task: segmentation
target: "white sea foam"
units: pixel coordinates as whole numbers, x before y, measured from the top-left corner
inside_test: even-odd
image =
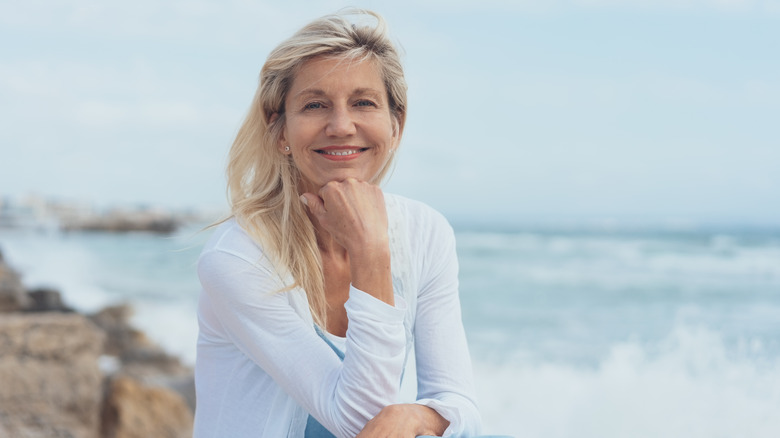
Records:
[[[188,253],[182,261],[166,259],[178,248],[186,248],[188,244],[152,236],[107,236],[108,241],[100,241],[104,236],[80,235],[42,234],[30,232],[6,231],[0,234],[1,249],[8,263],[22,274],[23,283],[29,288],[52,287],[61,291],[66,304],[82,312],[94,312],[106,306],[128,302],[133,308],[132,324],[146,332],[155,342],[190,365],[194,365],[197,328],[195,311],[198,288],[193,266],[194,256]],[[126,252],[128,257],[136,266],[132,266],[122,257],[116,256]],[[148,239],[155,239],[150,245]],[[160,262],[159,257],[167,258]]]
[[[747,342],[747,348],[729,351],[718,333],[709,330],[678,327],[663,340],[652,344],[630,341],[615,344],[596,367],[579,366],[568,363],[517,363],[498,365],[477,361],[475,369],[486,432],[512,434],[518,437],[599,437],[683,437],[687,438],[736,437],[780,437],[780,362],[777,358],[761,357],[761,343]]]
[[[102,288],[95,283],[94,276],[103,269],[98,255],[78,243],[57,234],[44,235],[23,231],[21,232],[6,232],[0,235],[3,254],[9,264],[20,272],[24,284],[28,287],[51,287],[63,292],[65,303],[82,311],[94,311],[107,304],[110,299]]]

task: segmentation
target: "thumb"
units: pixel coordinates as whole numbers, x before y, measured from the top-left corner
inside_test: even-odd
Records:
[[[311,213],[318,217],[322,216],[326,211],[322,199],[318,196],[311,193],[305,193],[300,196],[301,202],[306,206],[307,206]]]

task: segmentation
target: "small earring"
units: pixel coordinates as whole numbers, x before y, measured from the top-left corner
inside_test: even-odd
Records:
[[[284,152],[289,152],[290,150],[290,146],[285,146],[284,150],[286,151]]]

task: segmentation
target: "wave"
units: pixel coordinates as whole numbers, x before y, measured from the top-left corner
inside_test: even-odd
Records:
[[[780,436],[780,417],[776,414],[780,401],[780,360],[763,354],[763,347],[759,341],[746,341],[737,349],[728,348],[720,334],[712,330],[682,326],[676,328],[664,339],[648,344],[634,340],[616,343],[595,367],[552,362],[526,363],[521,361],[499,364],[475,361],[475,373],[486,432],[528,437],[599,437],[672,437],[700,438],[748,436],[756,438]]]
[[[689,290],[718,292],[726,288],[780,291],[780,239],[770,236],[760,239],[752,235],[664,235],[656,236],[524,234],[472,233],[459,233],[458,246],[464,279],[470,276],[488,276],[505,279],[518,284],[532,284],[544,286],[575,286],[580,288],[606,290],[627,289],[640,290],[684,287]]]

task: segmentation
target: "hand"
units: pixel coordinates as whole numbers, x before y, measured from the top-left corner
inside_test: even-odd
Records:
[[[420,435],[426,435],[441,436],[449,425],[449,422],[442,417],[434,410],[426,406],[415,404],[398,404],[385,407],[370,421],[366,425],[356,438],[414,438]]]
[[[381,189],[375,185],[352,178],[348,178],[342,181],[331,181],[321,188],[318,194],[304,193],[302,198],[319,225],[335,242],[346,250],[348,256],[352,285],[357,288],[393,306],[394,299],[390,266],[390,257],[387,213]]]
[[[381,189],[375,185],[352,178],[348,178],[342,181],[331,181],[321,188],[318,194],[304,193],[302,197],[310,212],[337,243],[346,249],[349,254],[387,246],[387,215],[383,195]]]

